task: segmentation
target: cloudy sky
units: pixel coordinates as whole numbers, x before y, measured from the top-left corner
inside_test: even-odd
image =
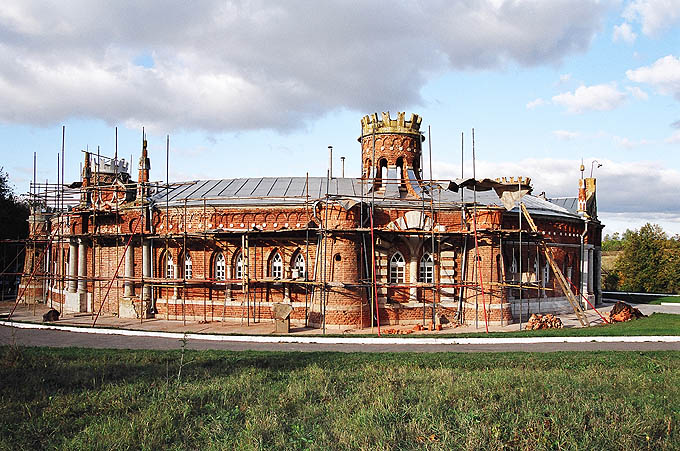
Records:
[[[78,1],[5,1],[0,9],[0,161],[19,192],[26,192],[32,175],[33,151],[37,152],[39,181],[55,181],[62,125],[66,126],[66,179],[76,179],[83,148],[113,155],[115,125],[119,130],[119,154],[132,161],[135,176],[143,125],[147,129],[154,181],[166,179],[165,136],[170,134],[170,181],[247,176],[325,175],[328,144],[335,147],[337,169],[340,156],[346,156],[346,176],[360,175],[359,118],[374,112],[415,112],[424,116],[424,127],[431,126],[433,170],[436,178],[453,178],[461,175],[461,132],[464,140],[465,176],[471,175],[471,131],[474,127],[478,177],[525,175],[533,178],[535,191],[554,196],[576,196],[580,160],[598,179],[600,215],[609,233],[655,221],[669,232],[680,234],[680,0],[536,0],[324,1],[130,1],[104,2]]]

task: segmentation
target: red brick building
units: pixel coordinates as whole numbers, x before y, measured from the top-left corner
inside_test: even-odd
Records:
[[[81,181],[69,186],[79,196],[76,204],[67,209],[58,195],[56,205],[34,207],[24,280],[28,298],[49,303],[62,312],[92,312],[131,318],[158,317],[181,320],[256,322],[271,320],[273,303],[291,303],[293,325],[363,327],[379,321],[381,325],[458,321],[475,324],[515,322],[534,312],[572,311],[539,244],[545,242],[582,304],[599,302],[601,225],[596,216],[594,179],[580,179],[579,198],[549,200],[526,193],[521,199],[539,230],[532,233],[513,198],[530,191],[530,179],[431,181],[423,178],[421,117],[399,113],[395,119],[384,113],[363,117],[360,140],[363,172],[361,178],[313,177],[246,178],[158,184],[149,183],[150,163],[144,141],[137,181],[132,181],[126,163],[115,160],[95,161],[86,153]]]

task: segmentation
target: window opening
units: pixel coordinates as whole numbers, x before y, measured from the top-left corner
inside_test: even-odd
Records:
[[[218,253],[215,259],[215,269],[214,273],[216,278],[214,279],[222,281],[226,280],[226,268],[224,255],[222,253]]]
[[[432,255],[428,253],[425,253],[420,260],[420,264],[419,281],[425,283],[433,283],[434,277],[434,267]]]
[[[192,265],[192,260],[190,255],[186,255],[185,259],[184,274],[186,279],[191,279],[193,274]]]
[[[283,274],[283,268],[282,259],[279,253],[276,253],[272,259],[271,263],[271,267],[270,274],[271,272],[271,277],[276,278],[282,278]]]
[[[165,267],[166,269],[165,273],[166,277],[170,279],[174,278],[174,266],[172,256],[169,252],[166,255],[166,263]]]
[[[243,255],[240,251],[235,262],[235,275],[236,279],[242,279],[243,277]]]
[[[390,262],[390,283],[404,283],[405,266],[405,262],[403,256],[398,252],[391,257]]]
[[[302,254],[298,253],[294,261],[293,268],[295,270],[297,270],[298,276],[302,278],[305,277],[305,260]]]

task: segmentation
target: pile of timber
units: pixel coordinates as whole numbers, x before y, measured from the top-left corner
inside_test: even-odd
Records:
[[[634,308],[630,305],[622,301],[618,301],[609,313],[609,318],[611,322],[624,322],[640,318],[647,316],[643,314],[636,308]]]
[[[532,314],[529,319],[526,325],[525,329],[528,330],[551,329],[559,329],[563,328],[563,324],[561,320],[557,317],[551,314],[542,315],[540,314]]]

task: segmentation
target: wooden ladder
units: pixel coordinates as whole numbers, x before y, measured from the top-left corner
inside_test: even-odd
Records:
[[[546,245],[544,238],[539,243],[539,245],[545,255],[546,259],[553,271],[560,287],[564,293],[572,307],[581,325],[589,327],[590,325],[589,321],[578,300],[569,287],[569,284],[563,273],[555,261],[552,249]],[[524,204],[520,202],[520,206],[523,214],[527,221],[531,229],[534,233],[538,233],[538,229]]]

